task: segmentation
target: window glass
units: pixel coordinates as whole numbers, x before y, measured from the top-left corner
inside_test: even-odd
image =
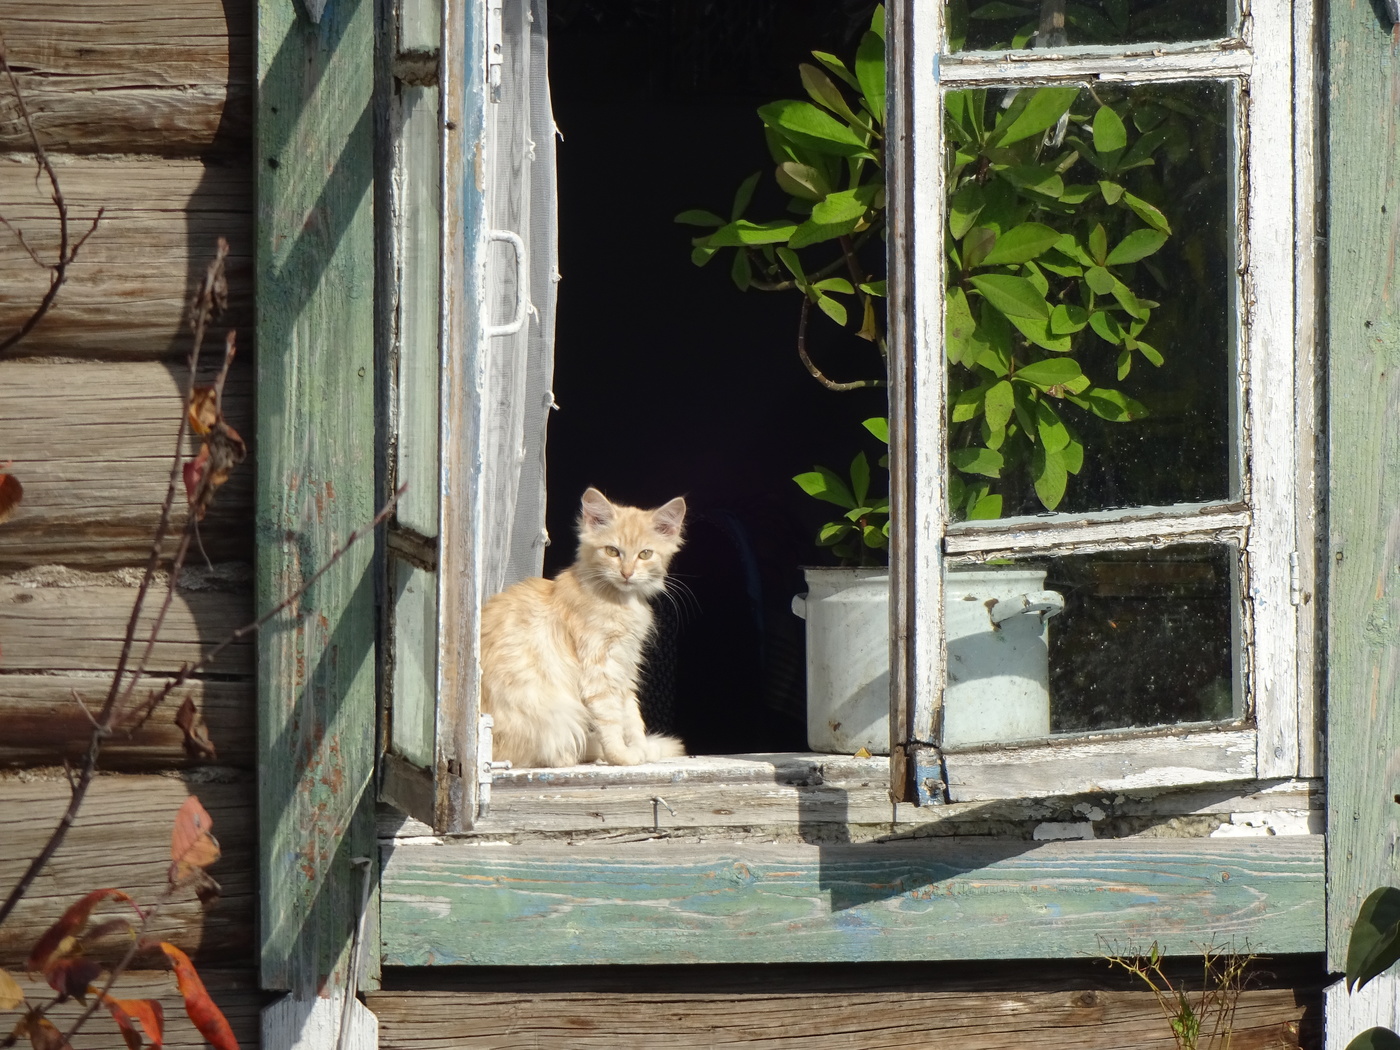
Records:
[[[1049,734],[1230,720],[1239,716],[1236,659],[1239,613],[1237,548],[1226,544],[1193,544],[1161,549],[1143,549],[1005,560],[997,564],[949,567],[946,577],[948,627],[944,746],[1000,740],[1028,739]]]
[[[1076,2],[1050,0],[948,0],[946,14],[950,51],[988,50],[1189,41],[1223,38],[1233,31],[1235,21],[1229,0],[1083,0]]]
[[[945,342],[949,369],[949,504],[953,520],[1227,500],[1238,486],[1232,469],[1234,302],[1231,153],[1226,133],[1233,104],[1227,84],[1207,82],[960,90],[946,93],[948,222]]]

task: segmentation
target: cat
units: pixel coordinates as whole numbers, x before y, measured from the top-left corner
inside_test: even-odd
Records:
[[[668,563],[681,546],[686,503],[679,496],[653,511],[617,505],[591,486],[583,495],[578,522],[579,546],[574,564],[552,579],[534,578],[521,581],[489,599],[483,607],[481,632],[482,710],[494,717],[493,759],[510,761],[514,766],[565,766],[594,761],[629,766],[685,754],[683,744],[677,738],[646,732],[636,695],[643,649],[654,625],[650,600],[665,589]]]

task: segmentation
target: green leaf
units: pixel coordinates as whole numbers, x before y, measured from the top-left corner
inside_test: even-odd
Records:
[[[883,279],[878,281],[868,282],[863,282],[857,286],[862,291],[869,295],[882,298],[887,297],[887,281]]]
[[[981,184],[971,181],[959,188],[950,199],[948,225],[949,231],[954,239],[961,240],[973,226],[985,203],[985,194]]]
[[[752,278],[751,267],[748,254],[745,250],[741,249],[736,252],[731,268],[731,277],[738,288],[742,291],[746,291],[750,286]]]
[[[882,549],[888,545],[888,534],[887,530],[888,522],[885,529],[869,524],[863,527],[863,541],[868,548],[875,549]]]
[[[1014,227],[998,237],[993,248],[982,260],[983,265],[1001,265],[1027,262],[1039,256],[1053,245],[1060,237],[1059,232],[1043,224],[1032,222],[1026,222]]]
[[[676,215],[673,221],[677,223],[705,227],[717,227],[725,225],[725,220],[712,212],[701,209],[690,209]]]
[[[980,266],[986,254],[994,247],[996,236],[994,231],[986,227],[978,226],[969,231],[963,241],[963,270],[969,270]]]
[[[813,471],[797,475],[793,479],[807,494],[845,509],[851,509],[857,505],[852,493],[844,480],[828,468],[817,466]]]
[[[1107,294],[1111,292],[1117,281],[1109,271],[1101,266],[1091,266],[1085,272],[1085,279],[1091,289],[1097,294]]]
[[[1041,444],[1048,452],[1057,453],[1068,446],[1071,439],[1067,428],[1054,408],[1044,400],[1038,400],[1035,405],[1037,433]]]
[[[1167,234],[1155,229],[1138,229],[1128,234],[1109,254],[1106,260],[1106,265],[1113,266],[1135,262],[1153,254],[1159,250],[1167,239]]]
[[[1049,451],[1042,445],[1037,445],[1032,456],[1032,470],[1035,491],[1043,506],[1048,510],[1055,510],[1063,498],[1067,485],[1068,474],[1061,454],[1057,451]]]
[[[823,199],[832,191],[832,187],[823,172],[818,167],[790,160],[779,164],[775,171],[775,179],[784,191],[797,198],[816,202]]]
[[[1027,261],[1023,266],[1023,272],[1028,280],[1043,297],[1049,297],[1049,281],[1034,261]]]
[[[845,327],[847,323],[848,315],[844,305],[824,295],[820,295],[816,302],[817,306],[838,325]]]
[[[1041,389],[1071,384],[1083,374],[1080,365],[1073,358],[1057,357],[1031,363],[1020,367],[1014,374],[1012,378],[1035,386]]]
[[[1138,299],[1125,284],[1115,278],[1111,291],[1114,297],[1118,301],[1119,305],[1133,317],[1145,320],[1150,315],[1150,311],[1145,304]]]
[[[886,99],[885,42],[879,35],[872,31],[865,33],[858,47],[854,65],[856,78],[859,82],[866,107],[880,124],[885,122]]]
[[[1400,959],[1400,889],[1393,887],[1381,887],[1372,892],[1362,904],[1350,936],[1345,969],[1348,991],[1355,991],[1361,988]]]
[[[1002,517],[1003,496],[996,494],[988,494],[979,499],[967,512],[967,520],[992,520]]]
[[[1095,149],[1101,153],[1109,153],[1127,147],[1127,132],[1122,120],[1114,110],[1106,105],[1101,105],[1095,115],[1093,122],[1093,139]]]
[[[1026,278],[1003,274],[984,274],[971,277],[970,282],[984,297],[989,304],[1008,317],[1020,317],[1048,319],[1050,310],[1044,298]]]
[[[1171,233],[1170,227],[1164,214],[1157,208],[1127,191],[1123,196],[1124,200],[1140,219],[1152,228],[1167,234]]]
[[[1064,185],[1061,176],[1047,165],[1017,165],[998,170],[997,174],[1018,189],[1035,193],[1050,198],[1058,199],[1064,193]]]
[[[959,392],[953,400],[950,410],[950,421],[954,423],[966,422],[981,414],[987,387],[983,384],[979,386]]]
[[[1092,260],[1076,240],[1073,234],[1065,234],[1056,242],[1054,249],[1085,267],[1092,265]]]
[[[993,134],[998,146],[1007,146],[1042,132],[1055,125],[1078,97],[1079,89],[1075,87],[1046,87],[1034,92],[1024,108],[1004,126],[999,125]]]
[[[1400,1036],[1391,1030],[1383,1027],[1372,1027],[1353,1038],[1344,1050],[1400,1050]]]
[[[793,275],[798,280],[799,284],[805,283],[806,277],[804,269],[799,258],[795,252],[785,247],[778,247],[776,251],[776,256]]]
[[[1063,353],[1072,349],[1072,341],[1069,335],[1058,335],[1052,331],[1049,318],[1010,317],[1010,321],[1026,338],[1036,345],[1057,353]]]
[[[1010,381],[1002,379],[987,390],[984,397],[984,409],[988,425],[997,430],[1004,429],[1014,412],[1014,391]]]
[[[1084,449],[1081,443],[1072,438],[1061,454],[1067,470],[1070,474],[1077,475],[1082,468],[1084,459]]]
[[[976,321],[972,314],[965,294],[960,287],[954,286],[948,291],[945,308],[946,316],[945,323],[946,355],[951,362],[970,367],[985,347],[985,341],[976,338]]]
[[[833,54],[813,50],[812,54],[824,66],[853,89],[859,89],[859,84],[841,60]]]
[[[1113,345],[1121,345],[1124,338],[1124,332],[1120,323],[1116,318],[1102,310],[1096,310],[1089,316],[1089,324],[1098,336]]]
[[[1136,349],[1140,352],[1156,367],[1161,367],[1164,363],[1163,355],[1151,345],[1137,340],[1136,345]]]
[[[1067,335],[1080,331],[1088,324],[1089,314],[1083,307],[1071,304],[1058,304],[1052,310],[1049,323],[1049,331],[1055,335]]]
[[[949,454],[949,461],[959,471],[991,477],[999,477],[1004,461],[1000,453],[987,448],[973,447],[952,450]]]
[[[872,417],[863,421],[862,425],[875,437],[884,444],[889,444],[889,429],[887,417]]]
[[[1118,391],[1104,388],[1095,388],[1086,392],[1083,397],[1090,411],[1101,418],[1115,422],[1125,422],[1144,417],[1148,414],[1144,406]]]
[[[1096,224],[1089,237],[1088,244],[1089,253],[1095,263],[1103,266],[1107,252],[1107,234],[1102,224]]]
[[[800,63],[799,74],[804,87],[815,102],[830,110],[851,124],[859,123],[840,91],[825,72],[808,63]]]
[[[850,466],[850,472],[853,496],[858,504],[865,504],[869,492],[870,466],[864,451],[859,451],[854,457]]]
[[[815,205],[812,211],[812,221],[823,224],[844,222],[850,219],[862,217],[871,207],[880,187],[873,182],[852,189],[832,193],[826,196],[824,200]]]
[[[691,260],[694,265],[698,267],[706,265],[710,260],[717,253],[717,249],[704,246],[697,246],[693,248],[691,255]]]
[[[795,144],[818,152],[842,156],[874,156],[865,143],[853,130],[810,102],[794,100],[781,100],[759,107],[758,114],[764,123]]]
[[[1132,356],[1131,351],[1125,348],[1118,353],[1116,365],[1116,379],[1121,382],[1129,375],[1131,370]]]
[[[775,220],[759,223],[741,219],[726,225],[709,236],[706,240],[706,246],[714,248],[786,243],[797,229],[797,224],[787,220]]]
[[[736,192],[732,207],[731,220],[739,220],[751,201],[755,189],[762,172],[755,172],[742,182]]]
[[[853,288],[849,281],[843,278],[833,277],[824,279],[812,285],[813,288],[823,291],[844,294],[853,294]]]
[[[1098,183],[1101,192],[1104,199],[1107,204],[1112,205],[1117,204],[1120,199],[1124,196],[1125,190],[1121,185],[1110,181],[1103,180]]]
[[[831,522],[823,525],[818,535],[817,542],[819,546],[831,546],[839,542],[853,531],[853,525],[843,522]]]

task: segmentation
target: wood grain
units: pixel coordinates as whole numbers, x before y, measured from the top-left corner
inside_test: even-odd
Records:
[[[372,105],[376,18],[372,3],[330,4],[316,26],[291,2],[260,7],[256,163],[258,201],[257,292],[259,326],[256,521],[261,539],[255,585],[259,607],[268,608],[299,587],[338,548],[343,537],[374,515],[376,388]],[[372,544],[355,546],[309,593],[305,603],[316,615],[274,620],[258,637],[261,972],[263,987],[291,990],[299,1000],[344,989],[352,935],[361,907],[362,872],[352,859],[373,855],[377,590]],[[377,942],[377,908],[371,902],[366,937]],[[366,977],[373,984],[378,963],[371,951]]]
[[[3,646],[3,668],[6,672],[105,671],[116,667],[136,588],[111,586],[35,586],[0,582],[0,641]],[[252,609],[246,593],[197,591],[176,594],[147,667],[154,673],[178,671],[186,662],[194,663],[206,649],[252,619]],[[226,649],[203,673],[246,676],[252,673],[252,644],[245,638]],[[137,630],[152,623],[160,608],[161,597],[158,593],[148,601]]]
[[[164,1015],[164,1047],[168,1050],[206,1050],[207,1044],[188,1019],[172,973],[167,970],[130,970],[121,976],[111,992],[118,999],[154,998],[161,1003]],[[201,965],[200,975],[212,999],[227,1019],[240,1046],[257,1046],[258,1014],[266,996],[256,988],[255,975],[250,969],[216,969]],[[122,1044],[116,1027],[107,1010],[99,1010],[72,1041],[73,1050],[109,1050]],[[23,975],[15,975],[30,1002],[43,1002],[51,998],[52,992],[43,981]],[[82,1007],[72,1001],[50,1011],[49,1015],[64,1032]]]
[[[385,992],[366,997],[379,1020],[382,1050],[441,1050],[490,1047],[494,1050],[613,1050],[618,1047],[679,1048],[744,1046],[772,1050],[799,1045],[806,1050],[900,1050],[944,1045],[962,1050],[1017,1050],[1032,1045],[1048,1050],[1172,1050],[1176,1044],[1153,994],[1147,991],[1076,991],[956,992],[907,987],[881,992],[831,992],[814,994],[769,988],[736,994],[623,993]],[[1231,1050],[1293,1047],[1306,1010],[1315,1007],[1315,996],[1300,997],[1290,989],[1246,991],[1239,1003]]]
[[[1236,942],[1262,952],[1316,951],[1322,946],[1323,848],[1320,835],[1263,839],[1132,840],[1034,843],[964,837],[830,846],[668,841],[518,845],[413,843],[386,846],[382,885],[383,952],[385,965],[490,965],[779,962],[856,962],[996,958],[1061,958],[1159,941],[1165,953],[1190,954],[1203,944]]]
[[[246,158],[227,161],[55,156],[53,160],[68,206],[75,237],[87,230],[99,207],[107,209],[96,231],[82,247],[51,312],[9,356],[109,357],[183,360],[188,348],[184,314],[195,282],[202,278],[220,235],[229,241],[230,308],[212,342],[221,344],[224,327],[240,328],[240,348],[251,358],[252,186]],[[58,242],[58,226],[46,181],[36,181],[34,159],[18,154],[0,154],[0,214],[19,230],[40,258],[50,259]],[[48,275],[14,244],[13,234],[0,229],[0,333],[9,334],[30,314],[48,286]]]
[[[151,771],[206,763],[187,752],[182,731],[175,724],[175,713],[186,694],[194,701],[222,766],[252,768],[255,763],[255,711],[252,681],[193,681],[156,709],[148,722],[130,735],[121,732],[104,742],[99,766],[105,771]],[[76,689],[94,710],[99,707],[110,679],[101,674],[8,674],[0,676],[0,723],[6,728],[0,736],[0,766],[55,766],[67,762],[77,767],[85,754],[91,723],[71,695]],[[158,689],[167,679],[158,677],[147,684]]]
[[[190,783],[168,776],[99,776],[63,846],[0,931],[0,966],[19,970],[34,941],[75,900],[90,890],[107,887],[121,888],[144,905],[154,904],[166,892],[170,855],[170,831],[176,812],[189,794],[196,794],[209,812],[224,855],[209,871],[222,885],[223,895],[206,913],[190,891],[182,891],[156,914],[151,935],[171,941],[190,953],[197,964],[236,966],[253,958],[254,856],[253,785],[241,783]],[[0,779],[0,886],[10,887],[50,834],[69,799],[68,782],[60,775],[20,777],[10,774]],[[115,937],[87,947],[98,956],[123,942]],[[159,951],[141,954],[142,965],[162,965]],[[121,916],[120,906],[103,904],[94,915]]]
[[[53,563],[93,570],[145,564],[167,485],[183,401],[184,367],[151,362],[62,362],[37,359],[6,362],[0,390],[0,447],[26,490],[23,502],[0,528],[0,572]],[[203,548],[214,561],[252,561],[251,513],[254,464],[246,460],[219,491],[199,531]],[[252,431],[252,356],[236,362],[224,392],[227,421],[243,435]],[[164,550],[172,555],[185,519],[186,498],[182,487],[177,494],[175,526]],[[185,455],[194,456],[200,440],[190,435]],[[223,346],[211,347],[210,357],[221,356]]]
[[[1327,187],[1326,341],[1328,346],[1329,450],[1327,504],[1329,508],[1327,700],[1328,837],[1329,841],[1328,960],[1331,970],[1343,970],[1348,935],[1361,901],[1376,887],[1396,882],[1393,844],[1400,836],[1400,765],[1400,633],[1400,445],[1395,441],[1400,408],[1400,298],[1396,294],[1395,258],[1400,249],[1400,182],[1395,179],[1395,140],[1400,134],[1400,72],[1391,28],[1370,5],[1334,0],[1327,5],[1330,45],[1326,52],[1329,110],[1325,181]]]
[[[251,134],[251,55],[254,9],[249,0],[202,0],[123,3],[112,0],[67,0],[61,5],[36,4],[27,0],[2,0],[0,12],[10,63],[17,73],[33,122],[47,149],[54,152],[190,155],[245,146]],[[28,144],[7,87],[0,94],[0,149],[26,151]]]

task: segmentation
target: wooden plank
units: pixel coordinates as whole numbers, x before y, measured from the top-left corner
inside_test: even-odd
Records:
[[[130,735],[119,733],[104,743],[99,766],[105,771],[149,771],[208,763],[188,754],[182,732],[173,721],[183,696],[192,697],[217,753],[218,765],[252,769],[255,756],[254,695],[251,681],[195,681],[158,707],[146,724]],[[6,727],[0,738],[0,766],[55,766],[67,762],[76,767],[85,755],[91,725],[72,697],[76,689],[94,709],[99,706],[110,678],[97,672],[82,676],[71,674],[6,674],[0,681],[0,723]],[[158,689],[167,679],[151,679],[147,685]]]
[[[114,986],[111,994],[120,999],[155,998],[162,1004],[164,1018],[164,1047],[168,1050],[206,1050],[208,1045],[189,1020],[172,972],[165,970],[128,970]],[[257,1046],[258,1014],[265,996],[257,989],[255,973],[250,969],[216,969],[200,965],[200,975],[210,996],[226,1017],[240,1046]],[[108,1050],[122,1044],[118,1032],[107,1010],[99,1010],[72,1041],[73,1050]],[[42,980],[16,974],[17,979],[30,1002],[47,1002],[52,996],[52,990]],[[49,1015],[63,1032],[83,1007],[75,1000],[51,1010]]]
[[[1372,1027],[1383,1027],[1393,1031],[1400,1027],[1400,976],[1392,968],[1378,976],[1361,989],[1353,992],[1348,992],[1345,980],[1339,980],[1327,987],[1324,993],[1324,1006],[1326,1022],[1324,1050],[1345,1050],[1356,1036]]]
[[[1203,732],[1087,741],[1059,741],[1042,745],[944,754],[949,796],[953,801],[974,801],[997,798],[1037,797],[1049,794],[1150,789],[1255,778],[1256,733],[1252,730],[1208,731]]]
[[[379,1018],[381,1050],[452,1050],[458,1048],[556,1050],[612,1050],[617,1047],[680,1048],[741,1046],[772,1050],[798,1045],[813,1050],[911,1050],[943,1044],[965,1050],[1035,1046],[1048,1050],[1172,1050],[1177,1044],[1152,992],[1090,989],[1067,991],[949,991],[903,987],[889,991],[805,993],[765,983],[762,990],[724,994],[656,992],[385,992],[368,996],[368,1004]],[[1316,1007],[1316,990],[1262,989],[1243,993],[1235,1017],[1231,1050],[1262,1050],[1266,1047],[1294,1046],[1305,1012]]]
[[[1266,953],[1316,951],[1322,946],[1323,850],[1320,835],[1270,839],[1140,840],[1041,843],[951,838],[858,845],[681,844],[665,842],[554,845],[408,844],[385,846],[382,889],[384,965],[520,965],[771,962],[849,962],[998,958],[1061,958],[1100,951],[1102,941],[1122,945],[1159,941],[1165,954],[1196,952],[1202,943],[1234,940]]]
[[[190,953],[197,964],[235,966],[253,956],[254,866],[253,786],[249,783],[194,782],[167,776],[100,776],[92,785],[77,822],[57,854],[0,931],[0,965],[18,971],[35,940],[69,905],[91,889],[118,887],[146,906],[159,900],[166,891],[170,854],[170,830],[179,807],[193,792],[210,813],[224,855],[209,871],[222,885],[223,895],[207,912],[190,891],[182,891],[161,907],[149,930],[150,936],[171,941]],[[6,775],[0,778],[0,885],[10,887],[47,840],[69,800],[69,784],[59,772],[46,775]],[[96,954],[127,945],[119,936],[85,945]],[[163,955],[157,950],[139,952],[138,965],[164,967]],[[95,915],[116,917],[125,905],[102,904]]]
[[[1400,771],[1394,760],[1400,748],[1400,583],[1400,446],[1396,442],[1396,406],[1400,404],[1400,304],[1391,260],[1400,249],[1400,183],[1393,176],[1400,110],[1374,103],[1400,93],[1400,75],[1391,28],[1371,6],[1333,0],[1326,5],[1328,110],[1326,164],[1328,246],[1325,279],[1329,456],[1326,504],[1329,508],[1327,702],[1327,768],[1329,772],[1329,826],[1328,965],[1334,972],[1343,969],[1348,934],[1361,901],[1373,888],[1396,881],[1392,843],[1400,837]]]
[[[269,0],[258,8],[256,127],[258,391],[256,514],[260,538],[255,591],[260,607],[270,607],[302,584],[374,510],[375,421],[373,168],[375,5],[361,0],[333,0],[314,25],[294,0]],[[375,756],[376,581],[372,546],[366,542],[351,550],[300,602],[304,615],[288,614],[260,633],[258,642],[261,979],[267,989],[290,989],[300,1000],[344,989],[364,877],[354,858],[373,856],[372,782]],[[373,920],[366,931],[371,944],[378,938]]]
[[[1235,41],[1218,44],[1150,45],[1136,49],[1114,46],[1044,49],[1016,54],[972,52],[942,57],[937,75],[946,84],[960,88],[1002,83],[1009,79],[1059,80],[1080,81],[1090,80],[1139,82],[1248,76],[1252,72],[1254,55]]]
[[[222,325],[240,328],[240,349],[251,358],[252,190],[246,158],[220,163],[202,160],[54,156],[53,161],[65,195],[75,236],[85,231],[100,206],[106,209],[101,224],[80,252],[51,312],[12,354],[183,360],[188,349],[185,313],[193,286],[203,275],[221,235],[231,243],[228,264],[230,307]],[[0,154],[0,214],[24,233],[27,242],[42,257],[50,257],[59,235],[47,182],[36,180],[34,160],[22,154]],[[15,247],[6,231],[6,249],[0,253],[0,331],[8,334],[28,316],[48,287],[48,273]],[[215,351],[223,335],[216,331]]]
[[[0,10],[11,65],[16,71],[34,124],[49,152],[191,154],[245,147],[251,133],[251,38],[253,21],[251,0],[205,0],[114,3],[110,0],[68,0],[61,6],[37,5],[27,0],[2,0]],[[0,97],[0,150],[25,150],[29,146],[7,90]]]
[[[91,570],[145,564],[167,483],[183,401],[184,367],[154,362],[77,362],[36,359],[7,362],[0,390],[0,445],[26,490],[24,500],[0,530],[0,571],[54,563]],[[215,561],[252,561],[251,515],[253,463],[245,460],[218,493],[199,531],[204,551]],[[252,354],[236,362],[225,389],[225,409],[228,422],[244,435],[252,432]],[[182,489],[177,496],[175,528],[164,550],[172,555],[184,522],[186,500]],[[190,435],[186,455],[197,453],[199,439]],[[209,360],[222,356],[222,345],[209,347]]]
[[[64,585],[70,575],[59,569],[57,586],[32,582],[0,581],[0,637],[3,641],[3,669],[7,672],[104,671],[116,667],[136,590],[134,586]],[[173,601],[147,667],[154,673],[172,673],[201,656],[204,651],[253,618],[247,592],[241,588],[231,592],[216,590],[178,593]],[[247,676],[252,673],[252,641],[245,639],[230,645],[202,674]],[[148,599],[138,628],[147,628],[159,611],[164,592],[157,592]],[[127,579],[135,583],[140,576],[133,570]]]

